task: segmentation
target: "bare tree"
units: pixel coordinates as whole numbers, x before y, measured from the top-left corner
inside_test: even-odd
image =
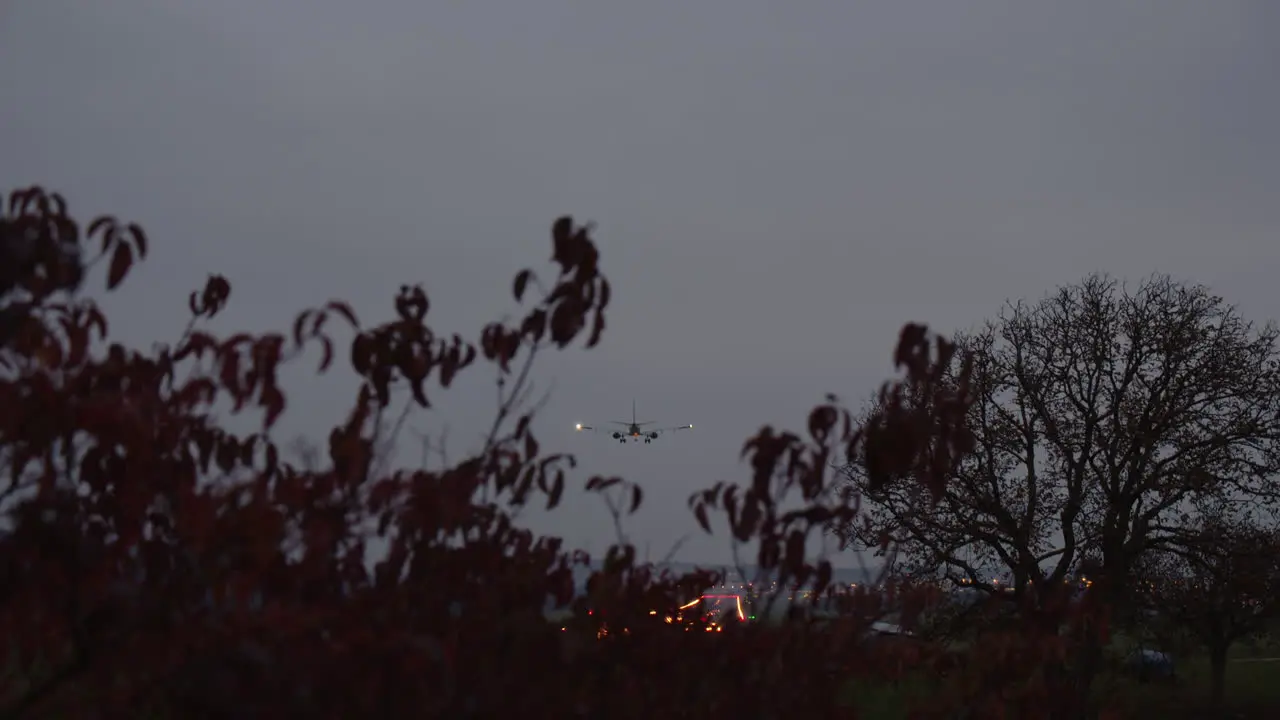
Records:
[[[1127,603],[1134,565],[1145,553],[1179,544],[1187,511],[1196,499],[1213,494],[1270,503],[1275,497],[1271,479],[1280,468],[1280,374],[1275,326],[1255,327],[1209,290],[1156,275],[1131,292],[1106,275],[1093,275],[1034,304],[1016,303],[959,342],[972,356],[969,421],[978,449],[961,463],[936,505],[913,483],[871,483],[857,457],[845,468],[850,491],[861,496],[866,519],[841,531],[857,549],[895,547],[901,572],[946,578],[1020,600],[1036,597],[1031,588],[1062,587],[1086,557],[1105,581],[1096,588],[1110,606]],[[1089,679],[1097,662],[1085,662],[1079,671]]]
[[[1235,509],[1224,503],[1218,503],[1189,527],[1184,543],[1147,554],[1138,565],[1138,597],[1157,635],[1167,637],[1170,632],[1189,637],[1208,651],[1211,665],[1211,699],[1216,707],[1225,700],[1225,675],[1228,651],[1234,643],[1263,631],[1268,620],[1280,609],[1280,532],[1273,522],[1262,523],[1248,510]]]

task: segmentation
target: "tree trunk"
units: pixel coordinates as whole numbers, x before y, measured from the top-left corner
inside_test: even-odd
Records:
[[[1087,637],[1078,650],[1072,680],[1071,706],[1067,716],[1073,718],[1085,718],[1089,716],[1092,685],[1101,667],[1103,649],[1099,640],[1093,637]]]
[[[1228,647],[1226,643],[1216,643],[1210,647],[1211,679],[1211,690],[1210,699],[1213,707],[1218,708],[1222,706],[1225,700],[1225,677]]]
[[[1093,684],[1102,667],[1105,647],[1102,630],[1110,621],[1112,609],[1120,605],[1114,585],[1106,580],[1100,580],[1101,586],[1088,592],[1082,602],[1080,609],[1082,616],[1078,619],[1082,624],[1077,628],[1079,643],[1075,656],[1072,671],[1072,686],[1069,700],[1068,717],[1087,718],[1091,711],[1090,703]]]

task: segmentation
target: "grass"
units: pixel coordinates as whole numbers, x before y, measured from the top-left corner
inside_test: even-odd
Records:
[[[1209,671],[1207,659],[1195,659],[1178,665],[1178,683],[1172,685],[1155,683],[1141,684],[1128,678],[1107,675],[1097,678],[1098,697],[1110,699],[1107,705],[1116,709],[1126,718],[1184,720],[1200,719],[1227,720],[1234,718],[1253,720],[1280,716],[1280,662],[1233,662],[1228,665],[1226,680],[1227,703],[1225,714],[1209,707]],[[848,704],[858,709],[859,717],[868,720],[906,720],[914,703],[930,696],[933,682],[922,677],[893,684],[861,680],[849,681],[844,691]]]
[[[861,679],[850,680],[844,687],[842,693],[842,704],[857,709],[858,717],[865,720],[904,720],[909,717],[909,712],[915,701],[929,696],[932,691],[933,681],[922,676],[894,683],[878,682]]]
[[[1280,658],[1280,635],[1276,635],[1277,641],[1238,645],[1233,649],[1226,672],[1226,707],[1221,710],[1210,709],[1210,668],[1207,656],[1176,657],[1176,681],[1172,683],[1141,683],[1111,667],[1095,680],[1095,697],[1119,711],[1123,717],[1145,720],[1210,719],[1214,720],[1280,718],[1280,660],[1267,661],[1266,658]],[[906,720],[914,703],[931,695],[935,679],[923,675],[896,683],[880,683],[862,679],[852,680],[844,687],[844,696],[849,704],[857,708],[860,717],[870,720]],[[1113,656],[1123,656],[1133,646],[1120,637],[1111,648]]]
[[[1110,675],[1099,678],[1099,691],[1104,694],[1109,691],[1133,717],[1141,717],[1156,714],[1160,717],[1181,718],[1271,718],[1280,715],[1280,661],[1266,661],[1270,658],[1280,658],[1280,634],[1270,633],[1259,641],[1235,643],[1230,651],[1225,676],[1225,709],[1216,711],[1210,709],[1211,668],[1205,654],[1173,654],[1176,665],[1176,681],[1170,684],[1140,684],[1130,678]],[[1122,655],[1133,648],[1135,644],[1119,636],[1113,644],[1112,650]]]
[[[1103,678],[1112,681],[1110,687],[1122,710],[1132,717],[1154,716],[1164,718],[1273,718],[1280,714],[1280,662],[1259,662],[1246,658],[1234,658],[1228,663],[1225,679],[1225,713],[1210,709],[1210,670],[1207,658],[1193,657],[1182,660],[1177,666],[1177,681],[1172,684],[1140,684],[1125,678]]]

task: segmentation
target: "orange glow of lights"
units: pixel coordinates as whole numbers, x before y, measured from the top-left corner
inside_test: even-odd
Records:
[[[739,595],[704,595],[702,599],[733,599],[735,602],[736,611],[739,621],[745,621],[746,617],[742,607],[741,596]]]
[[[714,595],[705,595],[678,608],[680,610],[684,610],[692,607],[705,600],[726,600],[730,599],[734,600],[736,611],[739,621],[746,621],[746,616],[742,606],[741,595],[719,594]]]

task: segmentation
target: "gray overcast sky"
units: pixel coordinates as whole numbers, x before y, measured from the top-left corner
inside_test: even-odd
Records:
[[[1134,279],[1157,270],[1211,285],[1258,321],[1276,316],[1275,274],[1280,268],[1280,7],[1271,0],[768,2],[760,0],[632,3],[277,0],[203,2],[48,0],[7,4],[0,12],[0,154],[6,187],[39,182],[63,191],[81,214],[113,211],[150,229],[154,254],[111,302],[121,336],[137,343],[173,337],[183,323],[184,295],[213,270],[230,276],[237,292],[226,325],[284,328],[295,310],[337,295],[350,299],[366,321],[384,315],[400,282],[425,282],[442,329],[467,331],[509,309],[509,278],[522,266],[544,267],[549,222],[563,212],[595,221],[615,299],[604,347],[547,359],[538,376],[556,392],[538,428],[543,444],[580,453],[588,472],[620,473],[646,484],[648,504],[629,529],[657,555],[694,526],[684,500],[697,487],[747,476],[736,458],[743,439],[765,422],[801,427],[806,410],[828,390],[858,397],[887,377],[896,329],[914,319],[947,330],[979,322],[1008,298],[1033,297],[1097,269]],[[487,375],[452,392],[418,427],[437,432],[446,416],[455,453],[467,448],[494,404]],[[572,422],[626,417],[633,396],[646,419],[698,427],[645,449],[570,433]],[[287,433],[317,433],[343,409],[350,377],[298,381]],[[531,521],[599,552],[611,537],[599,503],[574,500],[563,513]],[[694,560],[726,560],[727,540],[694,536],[681,556]]]

